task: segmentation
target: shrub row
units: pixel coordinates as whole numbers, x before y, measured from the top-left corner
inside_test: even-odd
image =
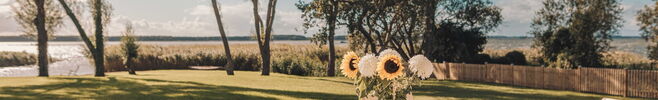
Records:
[[[135,70],[175,69],[189,69],[189,66],[226,66],[226,57],[223,50],[223,46],[219,45],[185,45],[167,46],[143,45],[139,51],[139,55],[135,61]],[[272,58],[272,72],[295,75],[308,76],[325,76],[326,64],[328,55],[326,50],[313,45],[278,44],[274,44],[271,49],[272,53],[271,60]],[[260,71],[261,60],[257,45],[255,44],[231,44],[232,57],[235,65],[237,65],[233,67],[237,70],[254,71]],[[123,71],[127,70],[123,64],[123,58],[119,53],[119,46],[109,46],[106,55],[106,71]],[[339,55],[342,55],[342,49],[339,49]]]
[[[0,67],[17,66],[29,65],[38,63],[37,62],[37,55],[25,52],[9,52],[3,51],[5,52],[0,52]]]

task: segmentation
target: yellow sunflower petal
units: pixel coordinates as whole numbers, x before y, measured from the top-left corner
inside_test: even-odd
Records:
[[[377,70],[378,74],[381,79],[391,80],[396,78],[404,74],[403,71],[405,68],[402,64],[402,62],[401,57],[394,55],[389,55],[391,54],[387,55],[384,55],[380,60],[377,65]]]
[[[346,77],[351,78],[355,78],[358,71],[358,64],[357,64],[360,59],[358,55],[355,55],[357,54],[353,52],[349,52],[343,56],[343,59],[341,63],[340,68],[342,72]]]

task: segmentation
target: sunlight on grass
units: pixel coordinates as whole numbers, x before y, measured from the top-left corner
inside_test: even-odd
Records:
[[[59,76],[47,78],[37,77],[0,78],[0,99],[115,99],[122,100],[161,99],[205,99],[257,99],[261,100],[278,99],[356,99],[353,81],[342,77],[307,77],[277,74],[269,76],[261,76],[259,72],[237,71],[235,76],[226,76],[225,71],[211,70],[159,70],[155,71],[140,71],[137,76],[128,75],[127,72],[118,72],[108,73],[109,77],[75,76]],[[471,99],[476,100],[499,99],[507,100],[530,99],[548,99],[563,100],[567,99],[586,100],[595,100],[604,97],[626,99],[636,99],[631,98],[564,91],[520,88],[507,86],[465,82],[428,80],[423,82],[421,86],[415,86],[414,91],[415,99],[421,100],[434,99]]]

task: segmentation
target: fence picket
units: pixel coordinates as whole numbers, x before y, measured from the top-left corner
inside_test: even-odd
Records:
[[[640,70],[611,69],[599,68],[558,69],[541,67],[521,66],[517,66],[497,64],[475,64],[453,63],[445,62],[441,64],[434,64],[437,71],[433,71],[437,79],[460,80],[480,82],[486,82],[511,85],[534,88],[565,90],[570,90],[574,91],[600,93],[614,95],[619,95],[633,97],[641,97],[658,98],[658,71]]]

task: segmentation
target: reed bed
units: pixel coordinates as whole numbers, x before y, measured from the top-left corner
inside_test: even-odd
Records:
[[[636,53],[623,51],[610,51],[602,53],[603,58],[602,59],[603,66],[588,66],[591,67],[597,67],[614,68],[635,69],[654,70],[658,70],[658,67],[656,66],[657,62],[649,59],[645,56]],[[541,65],[540,60],[541,62],[541,55],[537,49],[507,49],[497,50],[487,49],[482,52],[488,55],[493,59],[503,57],[508,53],[514,51],[518,51],[522,52],[525,56],[528,63],[528,65],[532,65],[539,66]]]
[[[190,66],[226,66],[226,57],[224,53],[223,45],[211,45],[205,44],[203,45],[171,45],[167,46],[157,45],[144,45],[139,49],[140,55],[136,58],[135,67],[136,70],[175,69],[189,69]],[[308,76],[322,76],[326,75],[326,67],[328,60],[327,48],[311,44],[273,44],[271,47],[272,54],[271,58],[272,62],[271,66],[272,72],[295,75]],[[645,69],[656,69],[654,62],[641,55],[633,53],[620,51],[611,51],[603,54],[603,67],[614,68]],[[257,44],[231,44],[231,50],[235,66],[234,70],[255,71],[259,71],[261,66],[261,56]],[[493,59],[504,57],[508,53],[514,51],[519,51],[525,56],[528,65],[540,65],[541,56],[536,49],[516,49],[494,50],[488,49],[481,52],[488,55]],[[106,55],[106,69],[109,71],[125,71],[126,69],[123,64],[123,58],[120,53],[118,45],[113,45],[108,47]],[[344,46],[337,46],[337,65],[341,55],[348,51],[348,48]],[[341,73],[337,71],[337,76]]]
[[[225,66],[227,62],[223,47],[222,45],[175,45],[169,46],[147,45],[142,45],[139,51],[139,55],[136,59],[135,64],[135,70],[142,70],[169,69],[189,69],[189,66]],[[272,72],[295,75],[308,76],[322,76],[326,75],[326,65],[328,58],[326,47],[320,47],[316,45],[308,44],[273,44],[271,50],[272,51],[271,62]],[[236,70],[255,71],[260,70],[261,62],[260,53],[257,44],[231,44],[231,51]],[[126,70],[123,64],[124,60],[120,53],[118,45],[108,46],[106,57],[106,69],[109,71],[122,71]],[[337,58],[345,52],[347,48],[338,46],[337,49]]]

